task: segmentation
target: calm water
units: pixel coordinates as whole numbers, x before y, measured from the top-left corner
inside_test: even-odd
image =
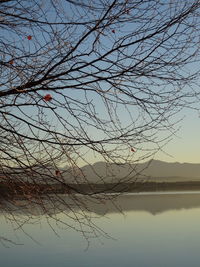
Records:
[[[101,205],[95,204],[90,204],[93,218],[91,223],[95,223],[94,230],[98,231],[98,226],[111,236],[110,238],[102,235],[98,238],[92,238],[93,233],[86,233],[86,236],[90,236],[88,249],[86,250],[88,243],[81,233],[73,230],[66,225],[62,224],[55,225],[55,222],[50,219],[49,226],[45,215],[40,216],[40,212],[31,207],[31,218],[24,226],[25,234],[19,229],[12,230],[15,228],[20,227],[26,217],[25,208],[21,213],[13,211],[11,216],[5,212],[1,212],[1,235],[23,245],[15,245],[8,242],[3,244],[9,246],[9,249],[0,244],[0,266],[9,267],[13,266],[18,267],[28,267],[44,266],[53,267],[58,266],[81,267],[89,267],[112,266],[119,267],[134,266],[139,267],[170,266],[200,266],[200,193],[190,194],[168,194],[156,195],[150,194],[142,195],[128,195],[119,197],[118,201],[113,204],[109,202],[105,202]],[[72,214],[65,210],[57,213],[56,217],[68,224],[76,227],[76,223],[68,217]],[[10,223],[11,219],[18,222],[18,226],[14,223]],[[124,212],[123,214],[116,209],[115,205]],[[56,235],[51,228],[51,225],[57,231]],[[85,225],[85,231],[90,229]],[[50,217],[56,215],[49,213]]]

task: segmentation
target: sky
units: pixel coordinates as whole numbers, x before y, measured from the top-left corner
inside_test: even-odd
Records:
[[[195,111],[187,109],[183,109],[180,113],[175,116],[179,119],[183,118],[179,123],[180,129],[173,138],[163,149],[164,150],[159,152],[153,157],[156,159],[162,160],[170,162],[187,162],[200,163],[199,151],[200,149],[199,135],[200,131],[200,121],[199,114]],[[127,65],[136,64],[136,66],[134,71],[132,71],[132,76],[129,82],[133,82],[136,87],[139,86],[135,92],[134,90],[134,96],[138,96],[142,98],[148,99],[148,85],[151,84],[148,78],[145,76],[144,80],[146,83],[147,87],[140,85],[143,80],[142,79],[139,73],[137,76],[137,70],[138,73],[146,67],[147,74],[148,72],[148,61],[150,64],[154,64],[154,60],[150,57],[149,61],[147,60],[145,65],[140,66],[140,56],[135,56],[134,52],[141,54],[144,58],[151,48],[151,41],[149,45],[148,42],[144,42],[140,49],[142,50],[138,50],[137,43],[128,49],[123,51],[125,53],[129,55],[128,60],[125,61]],[[134,23],[136,28],[139,27],[139,23],[135,22],[129,25],[130,26],[125,25],[123,26],[118,24],[114,25],[105,32],[107,34],[101,36],[102,40],[104,42],[104,49],[110,49],[110,46],[119,39],[123,34],[132,33]],[[90,102],[94,101],[96,110],[100,114],[99,117],[105,120],[106,116],[106,106],[100,98],[101,94],[100,96],[96,91],[95,94],[90,92],[91,99],[89,97]],[[33,49],[30,45],[38,38],[40,41],[39,45],[43,44],[42,41],[41,35],[36,35],[34,31],[30,33],[33,34],[33,40],[27,40],[26,34],[22,43],[25,48],[31,51]],[[159,84],[153,83],[152,82],[152,86],[155,86],[154,91],[159,94],[163,95],[162,94],[165,89],[165,83],[163,86],[163,92],[160,88],[163,82],[162,78]],[[126,115],[122,107],[118,110],[121,111],[120,116],[121,121],[123,126],[127,119],[127,112]],[[77,90],[73,90],[72,95],[67,88],[66,95],[69,96],[78,97],[82,100],[83,99],[82,92],[77,96]],[[166,42],[166,46],[160,49],[161,55],[163,52],[163,60],[166,60],[165,55],[165,49],[166,51],[166,56],[168,51],[167,47],[171,44]],[[111,84],[107,84],[102,82],[97,82],[104,91],[109,89]],[[89,60],[87,53],[85,58],[81,57],[82,60],[90,61],[96,57],[96,53],[91,53]],[[95,158],[93,154],[90,154],[85,157],[88,157],[92,163],[101,159],[97,157]],[[101,69],[106,69],[106,64],[110,64],[106,61],[106,63],[102,61],[97,61],[98,64],[102,64],[102,66],[97,66]],[[93,127],[92,132],[93,130],[93,137],[96,134],[103,137],[103,133]],[[82,50],[89,49],[89,43],[90,39],[88,39],[87,42],[82,44]],[[76,86],[76,71],[72,76],[73,77],[72,82],[72,91],[74,83]],[[151,10],[147,11],[144,16],[151,18],[152,16]],[[155,37],[152,42],[157,46],[157,42],[160,42],[160,38]],[[128,39],[124,42],[132,42],[136,37],[135,35]],[[90,70],[86,68],[82,70],[94,72],[96,67],[92,66]],[[167,93],[163,96],[170,97],[171,93],[171,88],[169,87],[166,91],[170,91],[170,94]],[[130,109],[137,119],[137,117],[134,112],[134,105],[131,105]],[[70,121],[71,117],[70,116],[67,122],[71,122],[72,128],[76,125],[72,123],[76,120]],[[139,154],[137,150],[136,153],[133,153],[133,156],[136,160]],[[116,53],[112,53],[110,59],[116,58]],[[75,31],[75,38],[77,34],[81,33],[82,26],[79,31]],[[29,111],[33,116],[34,111],[33,109]],[[62,115],[67,116],[66,109]],[[184,34],[183,38],[184,42],[187,39]],[[159,53],[154,55],[156,60],[156,55],[159,59]],[[117,66],[111,68],[113,72]],[[79,78],[78,82],[82,82],[82,78]],[[153,8],[153,11],[160,11],[155,8]],[[191,47],[187,51],[193,51]],[[100,55],[104,51],[100,49]],[[101,75],[107,75],[107,73],[103,74],[103,70]],[[114,27],[115,32],[111,32]],[[160,36],[164,39],[164,34]],[[135,10],[130,11],[134,14]],[[162,15],[157,14],[158,18]],[[126,85],[126,82],[124,82],[125,86],[124,85],[123,90]],[[178,41],[173,39],[172,39],[173,42]],[[167,73],[164,72],[164,78]],[[140,34],[137,38],[141,38]],[[178,69],[177,71],[179,75],[180,74]],[[141,120],[145,119],[142,116]],[[143,7],[145,11],[145,4]],[[153,22],[152,21],[152,25],[155,26]],[[195,65],[193,65],[194,69],[195,71]],[[124,102],[126,99],[124,95],[124,97]],[[48,56],[52,56],[49,53]],[[72,61],[71,64],[75,64]],[[170,68],[166,69],[170,71]],[[85,116],[85,113],[81,115]],[[11,34],[10,38],[13,36]],[[44,61],[44,58],[41,60]],[[159,135],[162,136],[162,133]],[[127,16],[130,14],[126,14]],[[145,27],[147,27],[145,23]],[[183,29],[179,29],[180,31]],[[107,129],[106,127],[103,129]],[[141,145],[141,149],[143,148]],[[145,143],[144,148],[145,150]],[[161,74],[162,77],[162,71]]]
[[[161,160],[169,162],[178,162],[182,163],[186,162],[191,163],[200,163],[200,118],[198,115],[197,111],[188,110],[184,110],[179,114],[185,116],[181,122],[179,123],[180,129],[176,134],[170,143],[167,144],[164,148],[164,150],[167,154],[160,152],[159,152],[155,155],[155,159]]]

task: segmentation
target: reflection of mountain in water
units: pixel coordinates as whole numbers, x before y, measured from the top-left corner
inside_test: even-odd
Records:
[[[176,194],[174,193],[172,194],[169,193],[165,194],[146,194],[124,195],[119,196],[110,200],[98,201],[88,197],[78,196],[74,199],[69,196],[59,196],[59,201],[55,199],[55,201],[44,201],[42,206],[36,204],[32,204],[25,202],[27,201],[19,200],[13,205],[9,204],[5,201],[1,206],[1,213],[4,212],[20,215],[33,215],[37,216],[42,215],[51,215],[61,213],[63,212],[68,213],[74,212],[75,213],[85,213],[91,212],[100,215],[104,215],[112,213],[118,213],[122,212],[124,213],[132,211],[145,211],[155,215],[164,212],[172,210],[190,209],[195,208],[200,208],[200,193],[190,193],[184,194],[180,193]]]
[[[168,193],[170,194],[158,194],[152,195],[148,194],[144,195],[143,194],[135,195],[134,196],[130,195],[120,197],[117,201],[121,207],[121,208],[123,212],[134,211],[145,211],[155,215],[159,213],[160,213],[172,210],[190,209],[195,208],[200,208],[200,193],[196,194],[192,193],[184,194],[177,193],[179,194],[172,194]],[[110,211],[111,212],[115,212],[115,211],[112,207]]]

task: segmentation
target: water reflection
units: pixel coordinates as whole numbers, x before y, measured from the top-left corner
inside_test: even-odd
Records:
[[[40,207],[36,204],[28,205],[24,200],[19,200],[13,205],[10,203],[1,204],[1,230],[7,238],[13,238],[11,231],[5,217],[12,213],[11,218],[19,218],[19,225],[25,222],[24,227],[25,231],[41,244],[39,245],[33,242],[20,232],[16,241],[26,244],[23,246],[12,246],[8,250],[0,246],[1,261],[2,266],[11,267],[15,266],[20,267],[24,267],[28,266],[33,267],[37,266],[42,267],[46,266],[51,267],[59,266],[80,267],[108,267],[106,266],[125,267],[176,267],[180,266],[185,267],[198,267],[200,260],[199,250],[200,242],[200,232],[199,228],[200,220],[200,193],[195,193],[181,194],[152,194],[127,195],[121,196],[111,201],[105,200],[99,204],[95,199],[85,198],[74,200],[68,196],[62,196],[63,204],[52,201],[46,201],[44,206]],[[88,251],[84,250],[87,244],[81,232],[74,231],[75,223],[74,219],[72,220],[70,229],[70,220],[73,216],[72,207],[74,208],[74,214],[88,216],[86,221],[81,221],[86,227],[90,225],[94,229],[95,225],[107,232],[117,240],[103,239],[103,245],[96,239],[92,239]],[[49,218],[53,219],[56,218],[67,223],[66,228],[58,226],[58,221],[51,222],[61,238],[56,238],[55,234],[52,230],[48,222]],[[30,217],[35,220],[33,224],[28,221],[22,220],[23,216],[26,219]],[[121,216],[121,211],[127,216]],[[81,202],[86,200],[86,204]]]
[[[51,215],[61,213],[63,212],[68,213],[74,212],[72,213],[94,213],[100,215],[104,215],[114,213],[124,213],[132,211],[144,211],[154,215],[164,212],[172,210],[190,209],[195,208],[200,208],[200,192],[193,192],[183,193],[177,192],[179,193],[166,193],[156,194],[152,193],[144,194],[129,194],[117,196],[116,199],[113,195],[110,199],[106,199],[99,201],[94,198],[88,197],[76,196],[76,198],[73,198],[67,195],[60,195],[59,198],[55,197],[51,201],[45,200],[43,201],[42,205],[32,202],[28,202],[24,200],[18,200],[13,203],[5,202],[1,203],[0,208],[0,213],[9,213],[21,215],[33,215],[37,216],[44,215]]]

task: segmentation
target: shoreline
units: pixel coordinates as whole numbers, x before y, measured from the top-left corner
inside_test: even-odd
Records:
[[[80,194],[84,195],[89,194],[109,194],[132,193],[140,194],[143,193],[158,193],[181,192],[185,193],[190,192],[200,192],[200,182],[193,181],[189,182],[142,182],[124,183],[120,183],[112,184],[114,183],[96,184],[53,184],[49,185],[45,184],[17,183],[10,185],[9,183],[5,184],[0,184],[0,194],[2,198],[10,196],[33,195],[38,195],[61,194]]]

